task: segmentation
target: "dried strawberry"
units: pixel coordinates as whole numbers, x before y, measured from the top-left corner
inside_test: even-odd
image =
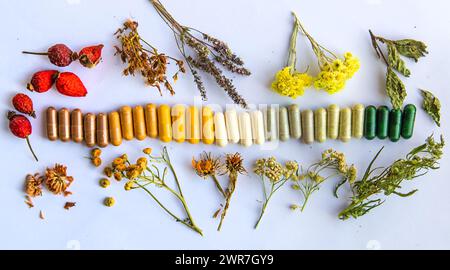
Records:
[[[29,138],[29,137],[32,133],[32,127],[30,121],[25,116],[14,113],[16,112],[9,111],[7,115],[7,117],[9,120],[9,127],[12,133],[16,136],[23,139],[26,139],[29,148],[33,155],[36,160],[37,161],[39,160],[38,159],[33,150],[30,143]]]
[[[34,118],[36,118],[35,112],[33,108],[33,103],[30,97],[24,94],[20,93],[18,93],[13,97],[12,102],[13,105],[16,110],[22,113],[29,115]]]
[[[73,73],[69,72],[62,72],[64,73],[60,73],[56,81],[56,87],[57,89],[61,94],[73,97],[83,97],[87,95],[87,90],[78,76]]]
[[[78,55],[80,63],[85,67],[92,68],[94,67],[100,62],[102,50],[104,46],[101,44],[99,45],[86,47],[81,50]]]
[[[22,52],[26,54],[43,55],[47,55],[51,63],[55,65],[60,67],[64,67],[70,65],[72,61],[77,59],[77,54],[72,52],[72,50],[67,46],[63,44],[57,44],[50,47],[47,52],[32,52],[24,51]]]
[[[32,77],[30,83],[27,84],[27,88],[28,90],[40,93],[48,91],[51,88],[55,81],[59,73],[58,71],[54,70],[43,70],[45,71],[40,71],[35,73]]]

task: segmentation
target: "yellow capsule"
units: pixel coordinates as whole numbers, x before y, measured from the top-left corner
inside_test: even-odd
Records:
[[[95,131],[96,127],[96,118],[95,114],[89,113],[87,113],[84,117],[84,134],[85,142],[88,147],[92,147],[95,145],[96,141]]]
[[[190,106],[187,111],[186,116],[186,122],[187,140],[192,144],[198,144],[200,140],[200,132],[199,113],[198,108],[194,106]]]
[[[344,142],[348,142],[351,138],[351,109],[347,107],[346,108],[342,108],[340,112],[339,129],[339,139]]]
[[[97,144],[100,147],[105,147],[108,145],[109,141],[109,137],[108,120],[106,114],[100,112],[97,116],[96,130]]]
[[[310,110],[308,109],[301,112],[302,135],[303,141],[304,143],[309,144],[310,144],[314,142],[314,113]]]
[[[171,109],[169,105],[163,104],[158,107],[158,121],[159,127],[158,131],[160,140],[164,142],[170,142],[172,139],[171,117]]]
[[[340,109],[338,105],[334,104],[331,104],[327,109],[327,135],[329,139],[337,139],[339,134],[339,115]]]
[[[221,112],[216,112],[214,115],[215,136],[215,138],[216,144],[222,147],[226,146],[228,143],[228,139],[226,127],[224,114]]]
[[[181,105],[176,105],[172,107],[172,125],[173,139],[177,142],[181,143],[185,141],[185,136],[186,138],[185,131],[186,127],[185,120],[185,106],[180,104]]]
[[[120,117],[118,112],[114,111],[109,114],[109,126],[110,140],[112,145],[117,146],[121,145],[122,141],[122,134],[120,121]]]
[[[213,144],[214,142],[214,129],[213,112],[211,108],[207,106],[203,106],[205,107],[202,107],[202,142],[205,144]]]
[[[122,135],[125,140],[132,140],[134,136],[133,129],[133,124],[132,111],[131,107],[127,106],[122,106],[120,109],[120,117],[121,121]]]
[[[65,142],[70,140],[70,118],[68,109],[64,108],[62,108],[58,113],[58,131],[59,137],[61,141]]]
[[[71,137],[74,142],[79,143],[83,141],[83,118],[82,113],[80,109],[76,109],[71,112]]]
[[[55,108],[53,107],[49,107],[46,112],[47,130],[47,136],[49,140],[54,141],[58,138],[58,129],[57,116],[57,112]]]
[[[134,134],[136,138],[136,139],[141,141],[145,139],[146,137],[146,126],[145,121],[144,110],[142,106],[137,106],[133,108],[133,118]]]
[[[157,112],[156,105],[154,104],[147,104],[145,107],[145,118],[147,135],[152,138],[157,138],[158,136]]]
[[[315,116],[314,114],[315,119],[314,124],[315,136],[315,140],[320,143],[325,142],[327,136],[326,132],[327,118],[326,110],[324,108],[320,108],[315,111]]]
[[[352,109],[352,135],[354,138],[361,139],[363,135],[364,123],[364,106],[361,104],[356,104]]]

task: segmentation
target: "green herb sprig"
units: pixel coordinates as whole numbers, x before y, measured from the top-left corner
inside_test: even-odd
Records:
[[[440,114],[441,104],[438,98],[435,96],[429,91],[421,89],[421,92],[423,99],[422,107],[426,112],[429,116],[431,116],[434,121],[439,128],[440,126],[440,118],[441,118]]]

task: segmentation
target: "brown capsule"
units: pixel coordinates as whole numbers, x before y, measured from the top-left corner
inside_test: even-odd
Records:
[[[96,117],[95,115],[91,113],[87,113],[84,117],[84,136],[85,142],[88,147],[92,147],[95,146],[96,142],[95,130],[96,128]]]
[[[59,110],[58,115],[58,131],[59,137],[61,141],[65,142],[70,140],[70,118],[69,111],[67,108],[63,108]]]
[[[79,143],[83,141],[83,123],[82,114],[81,110],[77,109],[76,109],[71,112],[71,137],[74,142]]]
[[[100,147],[105,147],[108,145],[109,141],[109,136],[108,131],[109,133],[108,126],[108,122],[107,115],[103,113],[99,113],[97,116],[96,130],[97,144]]]
[[[119,113],[115,111],[109,114],[109,132],[111,144],[115,146],[119,146],[122,142],[122,135],[121,130]]]
[[[134,134],[137,140],[144,140],[146,137],[146,128],[145,121],[144,110],[142,106],[137,106],[133,108],[133,116]]]
[[[57,112],[55,108],[53,107],[49,107],[46,112],[46,118],[47,124],[46,122],[47,128],[47,136],[49,140],[54,141],[58,138],[58,133],[57,116]]]
[[[157,113],[157,108],[155,104],[147,104],[144,109],[145,114],[145,118],[147,135],[152,138],[157,138],[158,136],[158,132]]]

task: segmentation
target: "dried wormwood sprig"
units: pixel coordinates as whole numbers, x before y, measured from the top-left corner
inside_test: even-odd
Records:
[[[425,174],[430,170],[434,170],[439,168],[439,161],[443,154],[443,148],[445,144],[442,135],[439,142],[436,142],[431,134],[427,139],[425,143],[411,150],[404,159],[398,159],[389,166],[385,167],[372,169],[374,163],[383,149],[382,147],[372,160],[361,179],[353,183],[350,183],[353,193],[351,203],[339,214],[339,218],[344,220],[351,217],[356,218],[360,217],[367,213],[374,208],[379,206],[385,201],[376,197],[383,194],[387,197],[392,194],[402,197],[407,197],[413,195],[418,189],[405,193],[400,192],[402,182],[406,180],[412,180]],[[376,174],[375,171],[382,171]]]
[[[251,74],[249,70],[244,67],[242,59],[233,53],[226,43],[218,39],[196,29],[179,24],[164,7],[159,0],[150,0],[161,17],[174,33],[177,46],[179,50],[185,59],[192,74],[195,82],[203,100],[207,100],[204,84],[197,70],[201,70],[209,74],[215,78],[216,82],[228,95],[235,103],[245,108],[247,107],[247,103],[237,91],[233,84],[232,80],[223,75],[221,69],[215,64],[218,63],[231,72],[238,74],[247,76]],[[188,54],[187,47],[194,51],[195,57]]]
[[[170,61],[175,62],[178,67],[178,71],[173,76],[173,80],[177,81],[179,72],[185,73],[185,70],[183,61],[176,59],[163,53],[159,53],[157,49],[149,43],[142,39],[137,31],[138,23],[134,21],[128,20],[123,24],[123,27],[118,29],[115,34],[117,39],[121,42],[121,46],[115,46],[116,52],[115,54],[120,56],[122,62],[129,64],[123,71],[124,76],[133,75],[140,73],[145,79],[147,84],[157,88],[160,94],[162,95],[161,86],[162,85],[169,91],[171,95],[175,94],[173,87],[168,80],[166,75],[167,71],[167,67]]]

